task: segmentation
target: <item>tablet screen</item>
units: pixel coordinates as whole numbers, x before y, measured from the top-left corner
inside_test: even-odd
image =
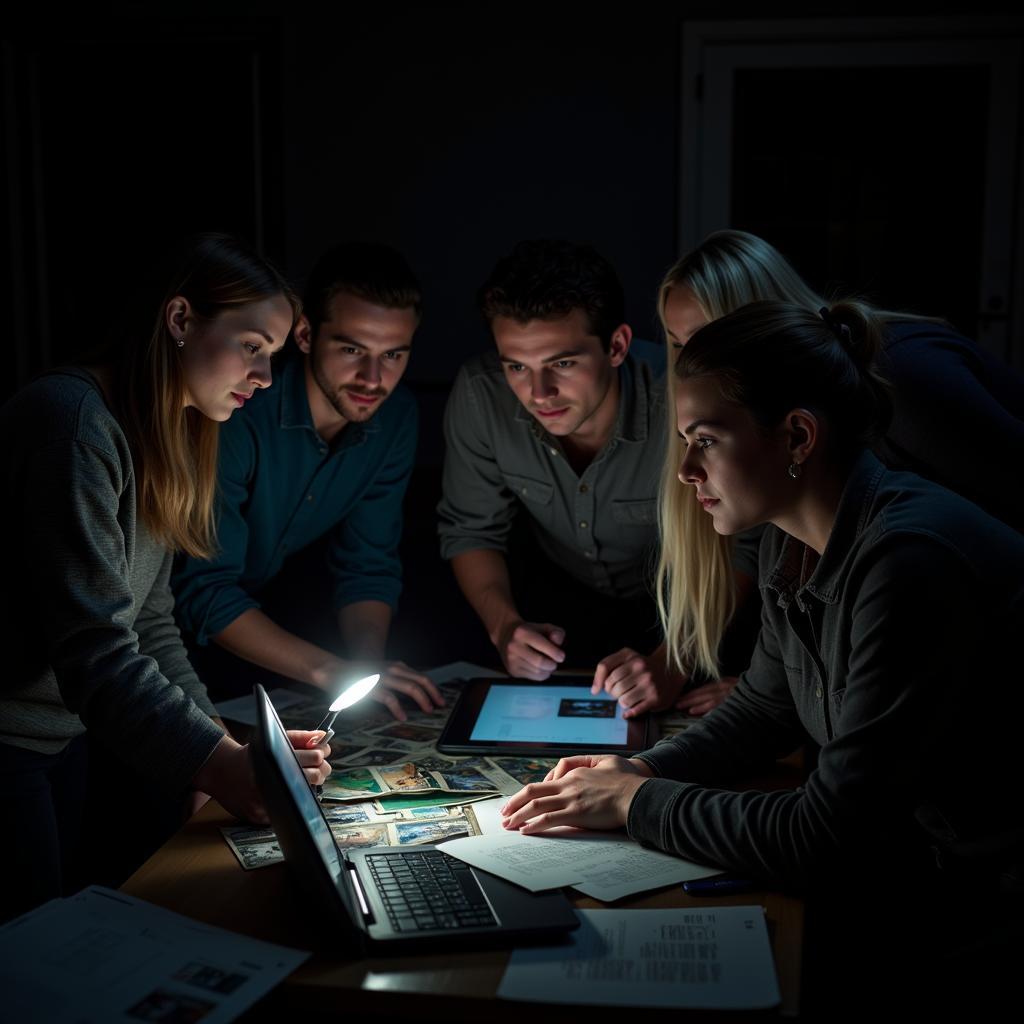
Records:
[[[591,695],[592,675],[575,675],[566,673],[540,683],[523,680],[472,679],[468,681],[455,706],[438,743],[439,752],[457,755],[490,753],[514,756],[563,756],[576,753],[608,752],[626,755],[649,747],[647,716],[625,719],[617,701],[605,693]]]
[[[470,742],[498,742],[562,744],[581,744],[601,747],[626,745],[628,722],[622,718],[622,710],[615,699],[592,695],[578,686],[532,684],[495,686],[489,688],[470,736]]]

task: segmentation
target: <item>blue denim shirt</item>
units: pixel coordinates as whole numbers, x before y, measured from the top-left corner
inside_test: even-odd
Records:
[[[363,424],[349,423],[329,446],[313,428],[306,390],[303,359],[289,359],[269,390],[257,394],[221,428],[218,470],[217,530],[218,554],[209,561],[187,558],[178,563],[173,579],[179,622],[203,645],[248,609],[260,607],[253,595],[280,571],[285,558],[331,531],[328,566],[333,578],[336,609],[363,600],[378,600],[395,607],[401,587],[401,565],[397,553],[402,530],[402,502],[414,460],[417,436],[417,415],[414,397],[401,385],[390,395],[373,418]]]
[[[730,698],[692,728],[641,755],[659,777],[643,783],[629,809],[630,836],[698,861],[799,883],[851,860],[883,862],[900,842],[920,840],[925,848],[940,831],[945,840],[960,842],[1022,827],[1019,793],[1023,762],[1019,739],[1022,693],[1019,644],[1024,632],[1024,537],[953,493],[912,474],[887,471],[870,453],[864,453],[848,480],[823,556],[771,526],[761,544],[762,630],[750,665]],[[802,789],[780,792],[732,792],[715,788],[793,750],[809,737],[822,746],[818,763]]]

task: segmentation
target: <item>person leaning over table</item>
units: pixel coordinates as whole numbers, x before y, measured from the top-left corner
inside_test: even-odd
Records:
[[[533,834],[558,825],[626,829],[631,837],[674,854],[759,878],[806,887],[828,878],[850,880],[887,869],[903,880],[930,878],[936,863],[971,870],[972,886],[998,886],[1019,875],[1024,837],[1019,729],[1022,705],[1019,640],[1024,633],[1024,537],[958,495],[914,474],[887,470],[869,449],[888,418],[888,395],[876,368],[884,327],[870,309],[848,301],[817,314],[792,304],[755,302],[696,331],[675,366],[677,427],[683,450],[672,502],[701,508],[703,530],[727,536],[766,522],[759,554],[762,627],[753,659],[729,699],[681,734],[632,759],[586,755],[562,760],[544,781],[521,790],[504,807],[504,827]],[[685,593],[694,577],[675,572],[705,549],[691,538],[691,550],[678,543],[669,553],[661,615],[677,662],[694,658],[712,670],[716,636],[696,626],[709,593]],[[757,771],[809,738],[821,746],[817,764],[802,789],[776,792],[730,792],[722,786]],[[989,713],[974,704],[983,685]]]
[[[636,346],[626,318],[623,290],[612,265],[591,246],[556,240],[521,241],[495,267],[480,293],[481,311],[493,335],[495,350],[473,358],[461,368],[446,406],[443,496],[438,508],[442,557],[450,561],[457,581],[511,676],[544,681],[561,665],[596,666],[592,689],[606,689],[625,709],[626,718],[674,703],[691,680],[665,659],[650,582],[657,549],[656,501],[666,426],[663,381],[633,352]]]
[[[172,577],[178,617],[195,661],[216,700],[251,692],[256,681],[270,688],[291,678],[326,690],[332,700],[341,681],[375,673],[382,677],[369,698],[382,703],[401,721],[407,716],[398,698],[402,693],[427,712],[444,702],[433,682],[403,663],[385,658],[392,615],[401,589],[402,502],[416,456],[417,414],[415,397],[401,384],[421,316],[422,290],[401,253],[380,243],[349,241],[331,247],[318,260],[306,283],[304,308],[294,328],[296,352],[284,365],[275,384],[224,426],[218,463],[215,517],[219,546],[213,557],[180,557]],[[282,603],[289,586],[278,579],[288,559],[322,538],[330,542],[324,559],[310,570],[323,577],[286,602],[301,605],[297,632],[281,621],[268,597]],[[321,582],[330,585],[333,610],[321,617],[316,601],[304,596]]]
[[[123,761],[123,771],[151,780],[155,793],[182,795],[189,789],[212,795],[229,811],[254,822],[266,821],[246,747],[227,735],[188,661],[173,619],[169,575],[175,548],[203,557],[215,548],[211,517],[218,429],[250,394],[271,384],[270,356],[283,345],[299,311],[297,302],[276,270],[234,238],[204,234],[187,243],[130,341],[96,362],[51,371],[31,383],[1,409],[4,534],[18,540],[11,548],[0,592],[2,643],[8,662],[0,689],[0,815],[12,835],[0,855],[0,917],[6,918],[74,889],[85,786],[85,730],[106,740]],[[308,748],[323,736],[295,730],[290,735],[310,782],[321,783],[329,771],[324,747]]]

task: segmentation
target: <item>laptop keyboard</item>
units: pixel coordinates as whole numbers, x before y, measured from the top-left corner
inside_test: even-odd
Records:
[[[496,920],[477,881],[466,864],[438,850],[426,850],[391,854],[368,855],[365,859],[386,908],[390,922],[397,932],[411,932],[425,930],[475,928],[498,925]]]

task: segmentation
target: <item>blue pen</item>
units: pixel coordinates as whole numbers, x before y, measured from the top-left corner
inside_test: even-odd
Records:
[[[710,896],[725,895],[750,891],[756,887],[754,882],[750,879],[717,877],[713,878],[688,881],[683,883],[682,888],[689,896]]]

